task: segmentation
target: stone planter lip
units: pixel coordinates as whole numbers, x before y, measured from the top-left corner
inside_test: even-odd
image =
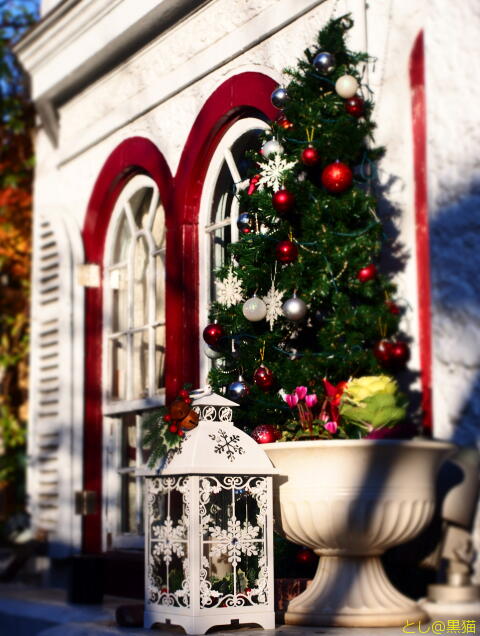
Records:
[[[433,445],[437,448],[449,449],[453,452],[457,447],[453,442],[442,440],[419,438],[407,439],[400,439],[377,440],[373,439],[353,439],[331,440],[327,439],[319,440],[299,440],[284,442],[275,442],[262,445],[265,450],[303,448],[339,447],[343,448],[348,447],[369,446],[373,447],[390,446],[399,446],[415,448],[432,448]]]

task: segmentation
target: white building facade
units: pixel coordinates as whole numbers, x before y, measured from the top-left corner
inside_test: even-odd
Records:
[[[186,381],[201,386],[208,370],[199,335],[206,323],[213,268],[221,262],[225,243],[235,239],[237,209],[231,186],[243,178],[241,157],[277,113],[270,103],[270,93],[282,80],[282,69],[293,65],[329,18],[351,12],[356,24],[350,32],[350,48],[366,50],[378,60],[368,70],[375,101],[376,142],[388,149],[378,171],[388,207],[401,212],[394,220],[407,257],[404,270],[398,277],[400,301],[408,307],[402,327],[413,339],[409,370],[416,374],[427,426],[432,421],[434,436],[478,444],[480,399],[474,393],[480,358],[478,345],[480,303],[475,265],[480,258],[474,246],[477,158],[474,106],[480,83],[461,83],[460,69],[470,65],[465,38],[473,45],[480,16],[474,0],[457,5],[439,1],[389,0],[373,3],[355,0],[43,0],[43,17],[16,48],[21,61],[31,76],[33,98],[37,107],[34,255],[28,491],[34,528],[47,534],[53,556],[140,548],[143,541],[142,496],[135,469],[143,463],[140,424],[142,413],[163,403]],[[429,267],[432,271],[433,305],[429,293]]]

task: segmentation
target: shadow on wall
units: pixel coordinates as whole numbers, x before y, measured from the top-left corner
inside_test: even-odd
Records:
[[[432,312],[434,367],[434,388],[436,392],[435,417],[437,425],[437,436],[450,439],[461,445],[475,445],[480,448],[480,226],[480,184],[475,183],[467,195],[437,212],[431,220],[430,230],[431,250]]]

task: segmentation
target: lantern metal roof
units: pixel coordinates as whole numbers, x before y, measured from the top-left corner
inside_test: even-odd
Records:
[[[202,392],[192,403],[192,407],[199,415],[198,427],[186,432],[179,447],[169,452],[157,468],[149,471],[141,471],[145,475],[214,474],[257,475],[273,475],[277,472],[266,454],[253,438],[233,425],[231,409],[239,405],[217,394]]]

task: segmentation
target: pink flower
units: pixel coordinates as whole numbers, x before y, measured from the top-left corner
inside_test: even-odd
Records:
[[[315,394],[305,395],[305,402],[307,406],[307,407],[312,408],[317,402],[317,395]]]
[[[295,394],[286,394],[284,397],[285,402],[287,403],[290,408],[294,408],[298,403],[299,399],[297,395]]]
[[[332,421],[329,421],[324,424],[324,428],[329,432],[333,434],[335,434],[337,430],[338,426],[336,422]]]
[[[295,394],[297,395],[300,400],[304,399],[306,395],[308,390],[307,387],[303,386],[297,386],[295,390]]]

